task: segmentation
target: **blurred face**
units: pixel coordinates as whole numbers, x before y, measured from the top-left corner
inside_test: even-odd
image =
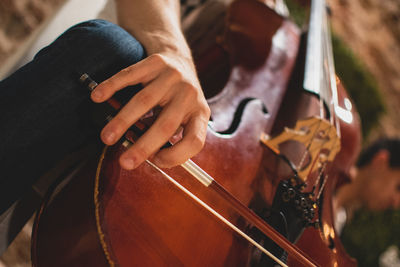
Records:
[[[359,174],[364,176],[364,181],[361,187],[361,193],[362,202],[365,207],[375,211],[393,208],[400,208],[400,167],[392,168],[389,165],[389,160],[388,155],[379,155],[377,154],[371,162],[370,164],[361,168]]]

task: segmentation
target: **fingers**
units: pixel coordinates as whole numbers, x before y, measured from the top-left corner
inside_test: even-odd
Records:
[[[205,141],[206,132],[210,111],[199,84],[193,64],[190,60],[169,55],[155,54],[119,72],[96,87],[91,96],[94,102],[102,102],[108,99],[116,92],[130,85],[142,83],[145,87],[134,96],[104,128],[101,133],[101,140],[108,145],[113,145],[120,139],[130,126],[140,119],[143,115],[156,106],[162,107],[162,111],[151,127],[121,156],[120,161],[121,166],[126,169],[134,169],[151,156],[155,154],[154,160],[162,167],[171,167],[182,163],[200,151]],[[174,134],[181,125],[184,129],[183,138],[171,148],[159,150]]]
[[[132,125],[142,116],[159,103],[163,95],[161,92],[163,88],[165,88],[170,83],[168,75],[161,75],[158,79],[150,83],[133,97],[119,112],[103,129],[101,133],[101,138],[104,143],[108,145],[113,145],[118,141],[131,125]]]
[[[204,145],[209,114],[209,109],[206,104],[200,105],[201,104],[194,105],[198,96],[191,97],[191,93],[184,93],[180,94],[174,94],[174,98],[172,98],[164,108],[157,119],[144,135],[142,136],[121,156],[120,161],[121,166],[126,169],[134,169],[147,159],[156,153],[155,162],[162,167],[170,167],[178,165],[184,162],[189,158],[199,152]],[[184,136],[182,140],[172,146],[173,149],[167,148],[158,153],[159,150],[177,131],[182,125],[184,126]],[[184,87],[178,87],[180,92],[185,92]],[[189,88],[186,90],[193,90]],[[203,106],[201,109],[199,106]]]
[[[175,144],[171,147],[161,150],[154,156],[153,161],[156,165],[162,168],[167,168],[173,166],[184,163],[188,159],[200,152],[204,145],[206,139],[208,120],[209,118],[207,114],[195,116],[185,125],[183,137],[179,142]]]
[[[99,84],[96,88],[91,94],[92,101],[99,103],[104,101],[108,99],[116,92],[130,85],[135,85],[140,83],[144,84],[154,79],[158,75],[159,71],[163,64],[163,59],[157,55],[153,55],[120,71],[108,79]]]
[[[132,169],[136,167],[145,161],[149,157],[157,152],[161,146],[168,142],[169,138],[174,134],[179,127],[182,120],[182,112],[180,112],[179,106],[170,105],[171,106],[164,109],[164,110],[153,124],[147,131],[147,132],[136,141],[133,146],[128,149],[120,158],[120,163],[123,168],[128,169]]]

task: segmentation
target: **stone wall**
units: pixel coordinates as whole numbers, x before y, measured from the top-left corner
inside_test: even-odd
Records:
[[[332,11],[332,15],[331,19],[335,31],[364,63],[373,76],[375,77],[379,86],[382,91],[386,105],[386,114],[382,117],[379,127],[373,130],[370,140],[385,136],[395,136],[400,137],[400,122],[399,118],[400,110],[400,16],[400,1],[396,0],[329,0]]]
[[[4,63],[9,56],[16,51],[16,50],[34,31],[36,29],[60,7],[66,0],[0,0],[0,64]]]

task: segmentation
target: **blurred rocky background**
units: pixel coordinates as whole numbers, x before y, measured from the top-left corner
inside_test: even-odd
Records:
[[[335,32],[363,63],[368,71],[374,78],[382,96],[385,110],[376,125],[371,131],[370,139],[374,139],[380,136],[400,136],[400,66],[399,62],[400,58],[400,0],[330,0],[329,3],[332,12],[331,21]],[[363,88],[359,88],[359,94],[363,94]],[[370,116],[365,116],[365,120]]]
[[[8,0],[4,1],[0,2],[0,23],[1,27],[0,32],[0,60],[3,61],[12,53],[13,53],[20,43],[24,41],[29,35],[44,19],[49,6],[39,1],[30,1],[22,0],[18,1]]]
[[[54,15],[57,10],[65,0],[0,0],[0,68],[8,61],[29,38],[36,33],[37,34],[40,30],[41,26]]]

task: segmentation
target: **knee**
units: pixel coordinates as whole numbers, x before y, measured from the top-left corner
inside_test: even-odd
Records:
[[[58,39],[72,40],[78,42],[82,45],[88,46],[101,45],[99,46],[113,44],[115,45],[119,42],[124,42],[125,39],[129,39],[129,41],[137,41],[128,33],[117,25],[107,21],[98,19],[94,19],[77,24],[66,30]]]
[[[87,58],[93,57],[97,58],[106,59],[109,57],[116,58],[124,58],[128,57],[127,61],[136,62],[142,59],[145,55],[144,47],[131,35],[119,26],[104,20],[96,19],[80,23],[68,29],[59,37],[55,40],[51,46],[56,47],[57,50],[68,51],[70,52],[72,57],[78,59],[82,57]]]
[[[131,35],[119,26],[104,20],[97,19],[95,20],[90,20],[76,25],[67,30],[65,33],[70,38],[76,39],[80,46],[80,48],[96,49],[110,53],[125,53],[141,55],[144,55],[144,50],[140,43]]]

